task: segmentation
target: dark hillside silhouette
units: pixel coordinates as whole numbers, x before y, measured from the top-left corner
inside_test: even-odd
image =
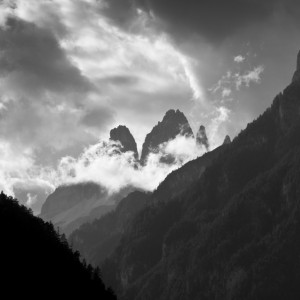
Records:
[[[100,277],[100,273],[98,269],[94,269],[90,266],[80,262],[79,253],[71,250],[64,236],[57,233],[52,224],[45,222],[41,219],[32,215],[32,212],[25,207],[18,204],[17,200],[0,193],[0,237],[1,241],[0,252],[0,289],[1,297],[6,295],[4,299],[11,299],[38,298],[42,299],[48,297],[54,299],[66,295],[68,300],[72,297],[82,297],[82,299],[116,299],[113,293],[110,289],[106,289]]]

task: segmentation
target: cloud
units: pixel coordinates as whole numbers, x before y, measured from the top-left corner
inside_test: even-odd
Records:
[[[233,78],[234,78],[236,88],[238,91],[243,84],[247,87],[249,87],[250,83],[260,83],[261,81],[261,74],[262,74],[264,70],[264,66],[261,65],[256,67],[252,70],[248,71],[242,75],[238,73],[234,74]]]
[[[229,109],[224,106],[219,106],[212,114],[212,120],[209,125],[208,130],[208,138],[210,142],[212,149],[216,148],[217,147],[222,144],[227,133],[226,123],[230,121],[230,113],[231,113],[230,109]]]
[[[82,143],[90,142],[96,138],[87,128],[88,124],[80,126],[81,119],[84,119],[85,108],[92,101],[92,94],[97,93],[94,86],[71,61],[52,32],[48,28],[40,27],[26,20],[22,20],[11,13],[6,16],[5,26],[0,29],[0,43],[1,47],[0,60],[0,78],[1,106],[0,121],[1,125],[0,136],[13,143],[21,144],[34,150],[38,151],[42,148],[47,149],[44,153],[51,154],[52,149],[60,150],[71,145],[82,147]],[[97,134],[113,119],[109,108],[102,108],[102,123],[99,119]]]
[[[26,195],[29,191],[35,194],[33,197],[38,194],[39,196],[39,202],[36,209],[40,209],[41,205],[49,192],[53,191],[54,187],[49,180],[45,180],[40,176],[41,172],[40,168],[34,163],[34,156],[31,150],[27,148],[23,149],[12,147],[6,142],[0,139],[0,189],[6,193],[12,195],[18,195],[23,194],[20,200],[25,205],[28,199]],[[37,203],[31,203],[33,206]]]
[[[188,105],[191,98],[203,101],[204,97],[202,84],[196,73],[197,62],[176,49],[164,33],[159,33],[152,25],[152,17],[128,2],[130,9],[134,9],[134,17],[131,23],[132,32],[123,29],[111,23],[109,13],[121,14],[127,12],[124,5],[116,1],[75,1],[65,0],[41,1],[33,0],[29,1],[4,1],[3,7],[6,11],[6,25],[1,31],[5,47],[0,63],[4,76],[1,83],[2,102],[13,99],[15,108],[17,99],[22,98],[20,108],[25,98],[36,104],[31,104],[33,118],[28,127],[26,133],[34,128],[34,119],[42,132],[46,122],[42,122],[41,107],[45,106],[45,117],[55,114],[53,121],[60,124],[48,126],[50,128],[57,127],[62,128],[50,134],[48,144],[55,148],[59,145],[67,147],[73,142],[74,147],[79,147],[80,138],[74,139],[71,134],[68,143],[55,143],[51,145],[51,141],[63,140],[64,136],[63,131],[70,133],[69,128],[77,125],[78,137],[90,136],[82,139],[82,143],[91,142],[103,132],[110,123],[112,127],[115,120],[126,118],[127,123],[135,128],[140,128],[139,115],[147,111],[148,115],[144,127],[144,132],[137,134],[139,143],[160,114],[173,107],[183,109]],[[65,116],[68,110],[74,114],[73,121]],[[57,113],[62,107],[63,113],[60,120]],[[38,140],[44,141],[44,137],[38,137]],[[12,112],[7,109],[7,115]],[[25,136],[19,138],[25,141]],[[38,144],[31,145],[38,148]]]
[[[240,63],[244,62],[246,58],[245,57],[241,55],[238,55],[234,57],[234,62],[239,63]]]
[[[178,108],[185,112],[194,128],[204,123],[213,147],[219,145],[228,133],[233,137],[249,121],[269,105],[276,91],[285,86],[290,70],[294,68],[298,31],[290,17],[292,13],[297,16],[298,1],[258,0],[203,1],[135,0],[51,0],[5,0],[0,3],[0,46],[2,50],[0,56],[1,73],[0,84],[0,139],[5,143],[9,153],[6,159],[22,163],[26,162],[20,173],[15,176],[8,165],[3,165],[3,175],[0,181],[8,189],[26,200],[28,194],[32,200],[38,194],[38,200],[46,196],[41,187],[48,191],[64,181],[98,179],[98,173],[103,175],[100,162],[109,175],[107,181],[102,182],[112,191],[119,188],[115,181],[120,180],[120,185],[133,184],[150,190],[171,170],[164,165],[159,165],[159,157],[153,156],[147,169],[130,170],[130,158],[108,158],[107,154],[93,157],[90,166],[84,166],[84,157],[98,140],[108,134],[110,127],[121,124],[127,124],[140,146],[146,134],[169,108]],[[179,157],[176,167],[198,152],[194,144],[177,139],[161,148],[161,155],[167,151]],[[54,168],[58,160],[76,168],[77,177],[58,175],[62,167]],[[288,63],[281,58],[288,51]],[[40,200],[32,206],[38,211]],[[61,157],[72,157],[64,162]],[[295,10],[289,7],[293,1]],[[258,85],[263,78],[264,85]],[[82,153],[84,146],[88,149]],[[242,63],[243,57],[248,59]],[[158,179],[151,183],[152,178]],[[19,156],[14,151],[20,151]]]
[[[197,35],[214,44],[219,44],[227,38],[244,29],[255,24],[265,24],[275,15],[279,12],[284,12],[296,20],[299,18],[297,14],[300,10],[299,0],[267,0],[263,1],[257,0],[231,0],[227,1],[219,0],[215,1],[203,0],[204,1],[192,0],[183,1],[177,0],[115,0],[111,1],[107,0],[103,2],[106,4],[105,15],[120,26],[132,29],[132,23],[139,11],[144,11],[150,16],[154,24],[159,28],[172,35],[175,39],[182,40],[193,38]]]
[[[196,145],[195,139],[178,135],[174,140],[160,145],[158,153],[152,153],[149,157],[146,166],[136,166],[134,159],[134,154],[130,152],[123,153],[119,153],[117,143],[110,141],[102,141],[85,149],[83,153],[77,158],[71,157],[65,157],[61,159],[56,170],[51,172],[51,178],[55,179],[55,185],[92,181],[97,183],[106,188],[110,193],[114,193],[127,186],[131,186],[149,191],[153,191],[164,179],[170,172],[178,168],[188,161],[202,155],[206,150]],[[169,165],[161,162],[161,157],[171,155],[175,158],[174,164]]]
[[[95,129],[105,126],[110,123],[113,118],[113,112],[111,111],[106,107],[90,107],[84,113],[80,121],[80,122],[88,127],[97,128]]]
[[[242,72],[240,71],[235,72],[229,71],[224,75],[222,77],[214,86],[209,89],[211,93],[216,95],[221,94],[221,99],[223,100],[228,97],[232,95],[232,90],[234,89],[238,92],[242,86],[249,87],[251,83],[259,84],[261,81],[261,76],[265,69],[263,65],[259,65],[250,70],[246,70]]]
[[[39,213],[40,209],[48,194],[52,192],[57,187],[61,185],[92,181],[98,183],[103,187],[111,194],[115,193],[128,186],[130,186],[148,191],[153,191],[165,178],[169,173],[178,168],[190,160],[196,158],[206,152],[204,148],[197,146],[194,138],[182,136],[178,135],[175,139],[160,145],[157,153],[150,154],[146,166],[137,166],[134,157],[134,153],[128,152],[124,153],[120,153],[118,143],[111,141],[102,140],[95,144],[88,147],[77,157],[66,156],[60,159],[56,167],[47,167],[35,164],[34,154],[29,150],[12,149],[7,142],[0,142],[0,188],[9,194],[20,197],[22,203],[33,209],[35,213]],[[161,157],[171,156],[175,158],[173,164],[166,164],[161,162]]]
[[[91,89],[91,85],[86,78],[84,78],[76,67],[72,65],[56,39],[50,31],[44,28],[40,28],[33,24],[19,19],[8,18],[5,28],[0,29],[0,43],[1,47],[0,66],[0,72],[2,79],[1,89],[13,97],[16,93],[29,96],[40,96],[46,92],[56,94],[65,93],[72,97],[76,94],[82,95]]]

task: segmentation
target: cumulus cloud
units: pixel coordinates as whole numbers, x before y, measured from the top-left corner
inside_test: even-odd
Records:
[[[245,57],[241,55],[238,55],[234,57],[234,62],[239,63],[240,63],[244,62],[246,58]]]
[[[30,149],[22,149],[10,146],[10,144],[2,140],[0,142],[0,189],[6,193],[12,195],[19,195],[21,190],[24,197],[20,198],[20,202],[21,200],[25,205],[29,198],[26,195],[29,191],[34,193],[31,197],[32,201],[36,195],[39,194],[40,200],[44,200],[49,192],[54,190],[54,185],[49,180],[41,178],[41,169],[34,162],[34,155]],[[33,200],[30,205],[34,207],[35,202]],[[40,209],[41,201],[36,208]]]
[[[110,193],[114,193],[127,186],[131,186],[152,192],[164,179],[170,172],[176,169],[188,161],[202,155],[206,149],[197,146],[194,138],[179,135],[175,139],[160,145],[158,153],[150,153],[146,166],[137,166],[134,158],[134,154],[130,152],[123,153],[119,153],[117,143],[110,141],[102,141],[85,149],[83,153],[77,158],[71,157],[65,157],[60,160],[57,169],[51,172],[51,178],[55,179],[55,185],[91,181],[95,182],[106,188]],[[175,161],[171,164],[162,163],[161,158],[169,155],[173,156]],[[56,174],[54,177],[52,172]]]

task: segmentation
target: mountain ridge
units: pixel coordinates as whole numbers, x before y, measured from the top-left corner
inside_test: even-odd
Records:
[[[300,262],[297,254],[300,250],[299,200],[300,164],[300,81],[293,81],[282,93],[276,96],[271,107],[242,131],[230,144],[226,144],[218,149],[218,153],[206,167],[201,175],[187,185],[184,181],[180,193],[176,192],[171,201],[168,192],[162,193],[133,218],[114,254],[102,264],[105,281],[113,285],[121,299],[226,299],[281,299],[285,297],[295,300],[300,293],[299,284],[295,279],[300,275]],[[184,172],[174,186],[178,187],[181,178],[188,176],[189,168],[185,165],[186,172],[179,169],[171,175],[176,179],[176,173]],[[191,168],[204,158],[199,158],[189,163]],[[277,271],[276,265],[281,266]]]

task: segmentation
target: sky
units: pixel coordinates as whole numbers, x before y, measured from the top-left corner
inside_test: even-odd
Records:
[[[188,0],[184,1],[174,0],[0,0],[0,187],[6,192],[23,199],[24,203],[38,211],[46,195],[59,185],[71,179],[67,172],[77,170],[76,181],[96,179],[113,191],[119,189],[111,183],[118,173],[118,181],[152,190],[173,168],[157,167],[157,157],[153,157],[153,164],[146,170],[128,172],[128,157],[122,157],[123,172],[119,168],[121,161],[105,159],[112,146],[103,143],[108,137],[110,129],[120,124],[127,126],[135,138],[140,149],[146,135],[169,109],[179,109],[184,112],[195,133],[201,124],[205,125],[212,149],[221,144],[227,133],[233,138],[250,122],[261,114],[272,102],[275,96],[289,84],[296,66],[296,57],[300,47],[300,3],[296,0]],[[196,150],[191,153],[190,141],[179,140],[170,145],[164,145],[164,149],[180,149],[184,158],[180,164],[203,153]],[[113,180],[107,182],[103,179],[108,172]],[[83,162],[87,156],[91,159],[88,168]],[[101,159],[94,155],[101,148]]]

